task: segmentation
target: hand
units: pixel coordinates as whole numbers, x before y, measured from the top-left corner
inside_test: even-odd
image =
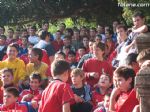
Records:
[[[90,76],[96,79],[100,78],[99,77],[99,73],[93,72],[89,74],[91,75]]]
[[[38,106],[38,102],[33,100],[32,102],[31,100],[31,104],[34,109],[37,109],[39,105]]]
[[[115,97],[115,98],[121,93],[121,89],[119,88],[114,88],[112,91],[111,96]]]
[[[75,93],[74,95],[75,101],[76,103],[83,102],[83,99],[77,95]]]
[[[22,100],[24,101],[25,100],[33,98],[33,95],[31,94],[26,94],[28,95],[24,95]]]

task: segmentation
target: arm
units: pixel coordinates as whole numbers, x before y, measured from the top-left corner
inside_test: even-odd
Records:
[[[146,25],[145,25],[141,26],[141,27],[134,30],[133,31],[133,32],[138,33],[144,33],[148,31],[148,26]]]
[[[70,108],[70,104],[68,103],[64,103],[66,104],[63,104],[62,108],[62,112],[71,112]]]

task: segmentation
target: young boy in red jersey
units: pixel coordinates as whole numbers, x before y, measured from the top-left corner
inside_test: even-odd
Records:
[[[69,63],[63,60],[56,60],[52,63],[51,68],[51,70],[53,78],[53,81],[50,82],[47,88],[43,91],[41,100],[38,112],[48,112],[46,111],[53,112],[70,112],[70,103],[73,98],[74,98],[73,93],[70,87],[67,83],[64,83],[68,80],[69,74],[70,73],[68,73],[70,69]]]
[[[5,68],[0,71],[1,73],[2,88],[1,86],[0,90],[0,104],[4,103],[3,102],[3,93],[4,89],[8,88],[9,87],[14,87],[13,80],[13,73],[12,69]]]
[[[112,68],[108,62],[104,60],[103,56],[105,51],[105,44],[100,42],[101,43],[96,44],[98,43],[94,43],[93,46],[93,53],[95,56],[94,58],[88,59],[88,60],[84,62],[83,66],[83,70],[85,73],[86,77],[86,81],[91,87],[93,89],[95,84],[97,84],[102,73],[102,71],[103,71],[108,74],[112,77]]]
[[[114,82],[116,86],[113,90],[111,94],[110,100],[110,104],[109,109],[111,112],[118,111],[116,112],[121,112],[124,110],[120,111],[120,109],[123,107],[129,111],[127,112],[131,112],[133,110],[134,106],[138,104],[138,102],[135,97],[136,97],[136,95],[132,93],[134,93],[133,87],[134,89],[134,81],[135,73],[133,69],[123,66],[122,66],[118,68],[114,71]],[[128,100],[128,104],[126,104],[126,100],[127,102]],[[126,107],[124,107],[124,105],[125,103],[126,105]]]
[[[19,96],[19,92],[16,88],[12,87],[8,87],[8,88],[4,90],[3,103],[4,104],[0,105],[0,112],[4,112],[2,111],[9,112],[15,112],[13,111],[18,112],[28,112],[27,107],[26,106],[22,104],[18,104],[17,101]]]
[[[30,84],[30,89],[26,90],[28,89],[22,91],[22,93],[20,95],[20,99],[18,99],[22,102],[26,101],[27,102],[32,102],[30,103],[34,102],[35,105],[35,102],[38,107],[38,102],[40,101],[42,93],[42,90],[38,89],[40,88],[41,80],[41,76],[38,74],[32,73],[34,74],[30,75],[30,79],[29,86]],[[37,106],[36,108],[38,108]]]
[[[112,81],[110,75],[108,74],[103,73],[100,77],[98,84],[97,84],[95,89],[92,93],[92,101],[95,109],[98,105],[98,103],[103,101],[105,94],[111,93],[112,89],[110,88],[112,84]]]

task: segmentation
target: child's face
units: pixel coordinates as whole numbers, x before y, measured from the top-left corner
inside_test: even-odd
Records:
[[[79,56],[83,56],[86,52],[85,49],[78,49],[78,52]]]
[[[94,44],[93,47],[93,54],[97,57],[102,57],[104,53],[104,51],[103,51]]]
[[[110,87],[111,84],[110,79],[109,77],[105,75],[101,75],[100,78],[99,83],[100,87],[108,87],[106,88]]]
[[[74,55],[68,55],[68,61],[71,62],[75,62],[75,58],[76,59]]]
[[[14,47],[8,47],[7,52],[8,57],[11,59],[15,59],[17,57],[18,53],[17,49]]]
[[[109,104],[110,98],[109,96],[105,96],[104,99],[104,106],[105,108],[109,108]]]
[[[121,91],[128,91],[128,90],[130,86],[131,81],[132,83],[132,78],[130,78],[126,80],[125,79],[125,78],[117,76],[114,78],[115,83],[116,81],[116,86],[118,89],[119,87]]]
[[[32,50],[30,50],[28,55],[29,57],[30,62],[32,63],[37,62],[35,61],[39,59],[37,57]]]
[[[4,105],[8,106],[16,102],[18,98],[19,97],[16,97],[12,94],[8,92],[6,92],[4,91],[3,101]]]
[[[3,83],[3,85],[8,85],[12,83],[13,79],[13,77],[11,73],[9,72],[4,72],[1,77],[1,79]]]
[[[5,43],[5,39],[0,38],[0,45],[4,45]]]
[[[74,85],[81,84],[83,80],[83,77],[79,76],[81,75],[75,76],[76,75],[71,75],[71,78],[72,82]]]
[[[35,90],[39,88],[40,84],[39,80],[37,79],[30,79],[30,88],[33,90]]]

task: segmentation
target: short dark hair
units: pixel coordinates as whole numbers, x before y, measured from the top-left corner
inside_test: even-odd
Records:
[[[132,17],[136,18],[135,17],[145,18],[145,17],[142,11],[136,11],[133,15]]]
[[[95,43],[96,47],[100,48],[102,51],[105,51],[105,44],[101,42],[97,43],[95,41],[94,45]]]
[[[110,28],[111,29],[107,29],[106,32],[110,32],[109,33],[111,36],[113,34],[113,30]]]
[[[9,72],[13,77],[13,70],[8,68],[3,68],[0,72],[0,73],[4,74],[5,72]]]
[[[126,31],[127,31],[127,27],[125,25],[121,24],[117,25],[116,29],[118,29],[122,28]]]
[[[32,29],[36,30],[36,26],[34,25],[29,28]]]
[[[130,55],[129,53],[126,59],[126,64],[128,65],[132,65],[132,62],[137,62],[136,59],[138,55],[139,54],[134,53],[130,53]]]
[[[66,57],[65,53],[61,51],[57,51],[55,55],[59,54],[63,56],[65,60]]]
[[[134,70],[128,67],[124,66],[121,66],[117,68],[114,72],[114,75],[115,73],[118,77],[122,77],[126,80],[129,80],[127,79],[132,78],[131,87],[133,90],[134,86],[134,79],[136,74],[135,74]]]
[[[51,67],[51,71],[53,76],[62,75],[65,71],[70,70],[70,66],[69,63],[64,60],[56,60],[52,63]]]
[[[38,48],[34,48],[33,47],[32,52],[34,52],[34,54],[39,56],[38,59],[40,61],[41,61],[43,56],[43,52],[42,49]]]
[[[80,49],[84,49],[86,52],[86,46],[85,48],[82,44],[80,47],[79,45],[78,51]]]
[[[38,33],[38,34],[41,40],[45,40],[46,38],[46,36],[50,36],[50,33],[46,31],[43,30]]]
[[[48,21],[44,21],[43,20],[42,25],[48,24],[49,26],[49,22]]]
[[[18,53],[19,51],[19,45],[17,43],[13,43],[7,46],[9,47],[7,49],[11,47],[14,47],[17,51]]]
[[[76,53],[74,51],[70,51],[69,50],[68,55],[71,55],[76,56]]]
[[[29,76],[30,80],[33,79],[37,79],[40,83],[41,81],[41,75],[38,73],[33,73]]]
[[[19,97],[19,92],[17,88],[13,87],[9,87],[4,90],[4,91],[11,94],[15,97]]]
[[[6,40],[8,38],[4,35],[0,35],[0,39]]]

